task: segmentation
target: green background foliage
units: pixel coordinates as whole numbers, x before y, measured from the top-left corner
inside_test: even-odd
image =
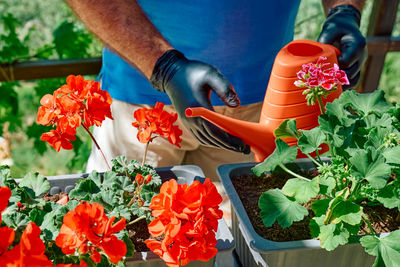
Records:
[[[27,61],[46,59],[84,58],[101,56],[102,44],[88,32],[83,24],[76,17],[63,0],[42,1],[38,0],[0,0],[0,48],[0,62]],[[12,162],[11,171],[14,177],[21,177],[26,173],[33,170],[38,171],[46,175],[53,175],[67,173],[75,173],[84,171],[86,162],[91,146],[88,138],[82,131],[78,131],[78,140],[73,151],[67,151],[63,150],[58,153],[45,143],[39,140],[40,134],[49,130],[35,123],[36,115],[41,96],[54,90],[65,82],[65,77],[60,78],[13,82],[0,82],[0,136],[8,136],[11,143]],[[316,40],[325,18],[320,0],[302,0],[296,23],[295,38],[311,39]],[[399,102],[400,86],[398,80],[400,76],[400,53],[391,52],[387,55],[380,83],[378,88],[385,91],[387,99],[392,102]],[[367,0],[363,13],[361,26],[362,31],[365,35],[373,0]],[[399,16],[392,36],[398,36],[400,32]],[[8,125],[7,135],[2,133],[4,123]],[[94,79],[94,76],[84,77]]]

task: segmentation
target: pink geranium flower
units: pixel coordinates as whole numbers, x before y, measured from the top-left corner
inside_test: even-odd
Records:
[[[312,105],[320,101],[320,97],[326,97],[330,91],[336,90],[338,85],[348,85],[349,81],[345,72],[339,69],[339,66],[336,64],[329,68],[330,63],[328,62],[326,57],[319,57],[316,63],[311,63],[303,64],[301,70],[297,74],[298,80],[293,83],[298,87],[304,88],[303,94],[306,95],[307,104]]]

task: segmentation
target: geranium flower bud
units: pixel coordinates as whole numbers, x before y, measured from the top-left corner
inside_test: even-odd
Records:
[[[19,208],[21,208],[23,206],[21,202],[17,202],[18,209]]]
[[[143,200],[142,199],[138,199],[137,201],[138,207],[142,207],[144,204]]]
[[[139,185],[143,183],[144,181],[144,179],[142,175],[140,174],[136,174],[135,181],[136,179],[136,181]]]
[[[145,178],[144,184],[148,184],[151,180],[152,177],[149,173]]]

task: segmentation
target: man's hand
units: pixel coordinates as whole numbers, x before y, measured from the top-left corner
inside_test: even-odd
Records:
[[[347,86],[343,86],[343,89],[352,89],[357,83],[360,76],[360,70],[366,58],[367,53],[366,46],[366,41],[359,29],[361,16],[360,12],[353,5],[341,5],[330,8],[318,40],[320,42],[334,45],[341,51],[341,55],[338,58],[339,67],[345,71],[351,84]]]
[[[235,107],[239,105],[239,100],[230,83],[216,68],[208,64],[198,61],[188,60],[183,54],[176,50],[168,50],[163,56],[159,58],[154,68],[150,81],[153,87],[168,94],[178,114],[185,125],[191,132],[202,144],[231,150],[248,154],[250,151],[249,146],[244,143],[241,139],[230,135],[213,124],[201,118],[188,118],[184,115],[187,107],[204,107],[213,110],[210,100],[210,94],[212,90],[218,95],[225,104],[231,107]]]

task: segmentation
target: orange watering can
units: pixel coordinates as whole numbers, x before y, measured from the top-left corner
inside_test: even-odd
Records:
[[[320,113],[318,105],[308,106],[305,97],[302,93],[303,89],[297,87],[293,84],[297,79],[297,72],[301,70],[303,64],[317,61],[320,56],[326,57],[331,66],[337,62],[337,56],[341,53],[333,46],[309,40],[295,40],[283,47],[277,55],[272,70],[262,109],[259,123],[250,122],[237,120],[214,112],[210,110],[200,107],[188,108],[186,111],[186,117],[201,117],[215,124],[225,131],[244,140],[251,148],[255,155],[255,162],[261,162],[273,152],[275,148],[275,141],[274,130],[286,119],[296,119],[298,129],[310,129],[318,126],[318,117]],[[341,85],[338,89],[330,94],[323,102],[331,102],[341,94],[342,90]],[[296,140],[288,138],[284,140],[290,145],[296,145]]]

